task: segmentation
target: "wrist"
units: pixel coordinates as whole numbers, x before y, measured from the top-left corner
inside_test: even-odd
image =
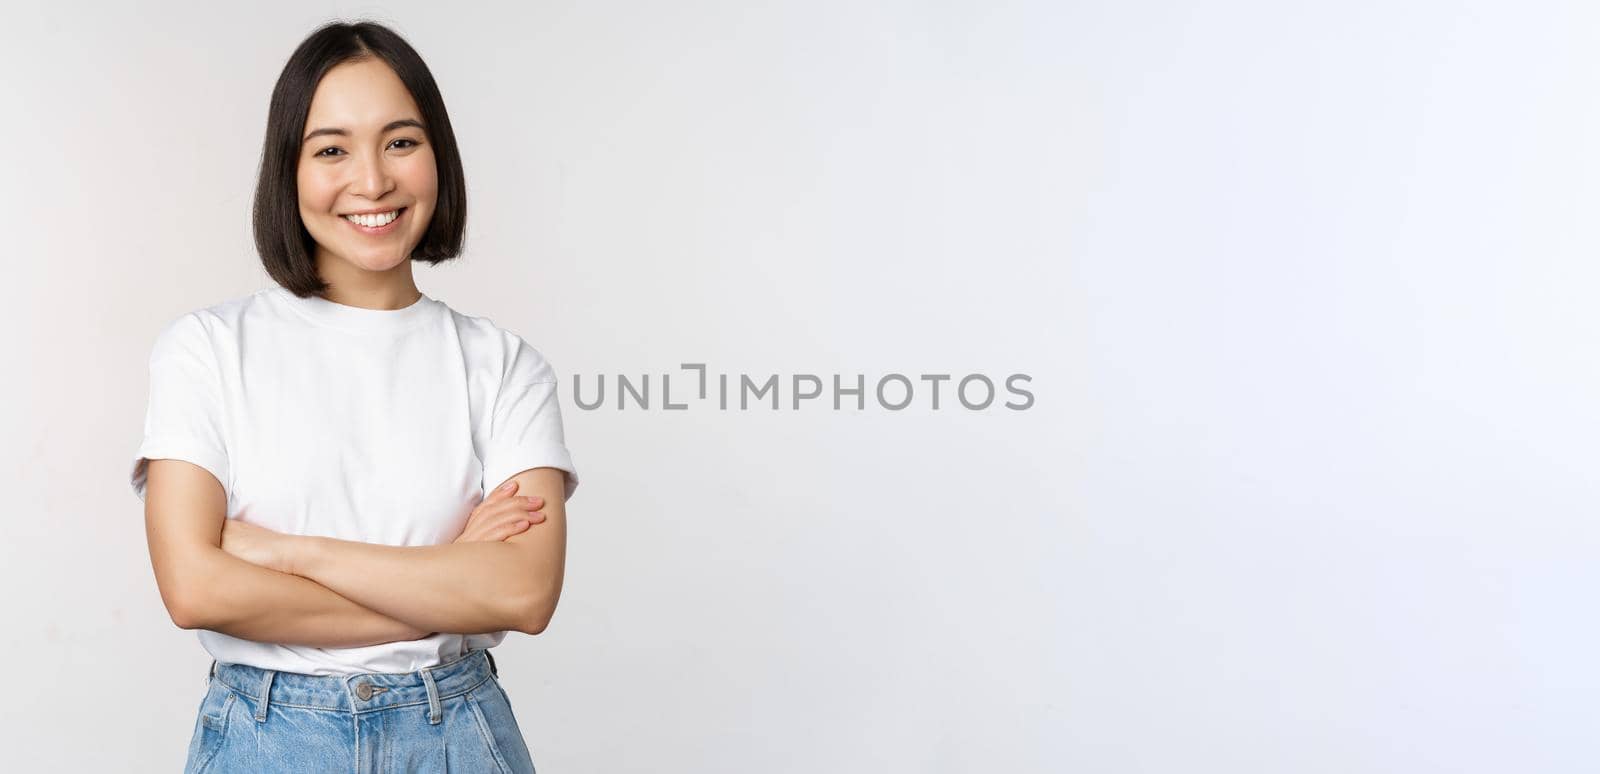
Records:
[[[325,541],[322,537],[290,535],[283,553],[283,572],[303,577],[310,578],[319,561]]]

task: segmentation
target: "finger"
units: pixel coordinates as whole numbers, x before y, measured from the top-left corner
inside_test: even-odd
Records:
[[[500,529],[500,536],[495,540],[500,541],[521,533],[527,530],[531,524],[524,519],[509,523]]]
[[[484,502],[488,502],[498,499],[503,499],[511,496],[521,484],[514,478],[508,480],[491,492]]]
[[[503,502],[513,502],[510,495],[520,485],[515,479],[511,479],[501,486],[490,492],[488,496],[469,512],[468,523],[483,517],[490,512],[495,504]]]
[[[515,498],[510,501],[498,504],[494,509],[494,519],[499,520],[514,521],[520,519],[531,519],[536,522],[544,520],[544,514],[536,512],[544,506],[543,502],[529,503],[523,498]]]
[[[526,501],[519,497],[495,503],[485,509],[483,518],[498,521],[513,521],[520,518],[526,518],[528,507]]]
[[[527,512],[522,504],[517,500],[495,503],[493,507],[485,508],[477,517],[480,524],[487,528],[492,528],[527,518]]]
[[[544,501],[542,497],[535,495],[521,498],[524,502],[525,507],[529,510],[536,510],[544,505]]]

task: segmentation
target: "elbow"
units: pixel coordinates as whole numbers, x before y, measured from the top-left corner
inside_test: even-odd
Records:
[[[184,612],[173,611],[169,609],[170,617],[175,626],[180,629],[187,630],[194,630],[206,628],[197,616]]]
[[[530,635],[536,635],[540,634],[544,631],[548,624],[549,618],[544,618],[531,617],[524,619],[515,626],[514,630]]]
[[[553,615],[554,606],[537,605],[522,609],[516,618],[512,629],[530,635],[538,635],[546,629]]]
[[[188,630],[213,628],[210,585],[192,572],[158,573],[158,586],[161,598],[172,622],[178,628]]]
[[[183,630],[209,629],[215,631],[225,624],[223,617],[229,615],[230,599],[231,595],[226,587],[233,577],[224,572],[216,559],[223,554],[216,546],[197,546],[168,552],[155,565],[155,579],[161,599],[174,625]]]
[[[529,595],[514,613],[512,629],[530,635],[538,635],[547,628],[554,614],[559,593],[537,593]]]
[[[204,606],[193,589],[163,595],[164,603],[174,625],[181,629],[188,630],[207,628],[207,620],[204,614]]]

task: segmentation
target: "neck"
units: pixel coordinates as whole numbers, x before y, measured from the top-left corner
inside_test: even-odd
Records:
[[[406,308],[417,302],[422,295],[415,284],[412,272],[412,260],[406,259],[390,269],[382,271],[370,271],[328,254],[319,247],[315,258],[319,275],[330,287],[321,295],[328,300],[348,306],[380,310],[396,310]]]

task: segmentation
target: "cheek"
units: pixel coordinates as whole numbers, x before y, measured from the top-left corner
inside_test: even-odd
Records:
[[[319,174],[315,171],[302,168],[297,175],[298,199],[302,210],[313,214],[330,212],[337,193],[337,186],[330,181],[325,174]]]
[[[432,154],[417,153],[406,158],[406,163],[397,170],[397,176],[401,177],[406,188],[417,201],[417,206],[431,210],[435,206],[437,195],[437,175],[435,163]]]

